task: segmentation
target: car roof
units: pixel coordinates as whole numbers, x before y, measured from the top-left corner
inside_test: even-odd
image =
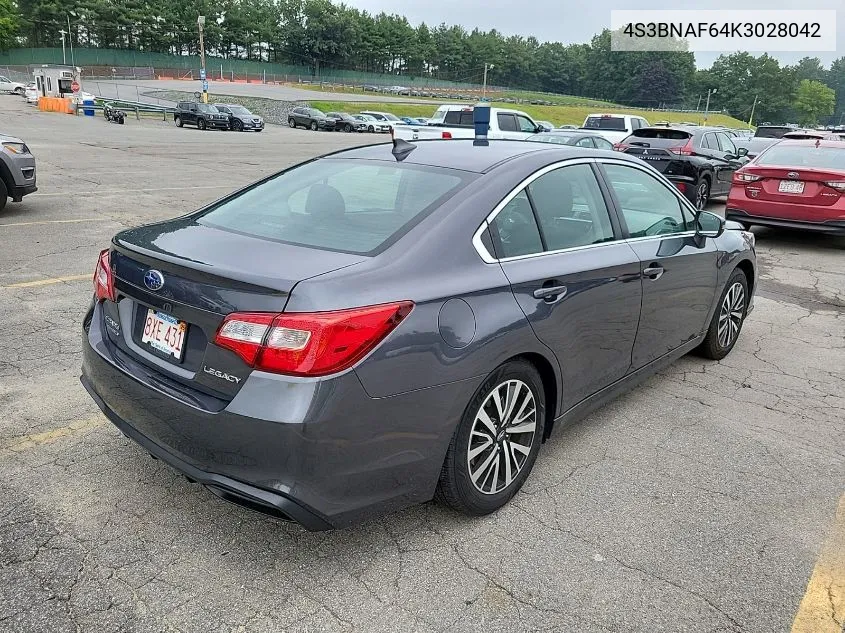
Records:
[[[785,138],[774,144],[779,145],[825,147],[833,147],[843,149],[845,149],[845,140],[821,139],[791,139]]]
[[[505,162],[539,152],[554,153],[553,160],[562,160],[581,157],[607,157],[606,151],[528,141],[500,140],[489,141],[486,146],[475,146],[473,139],[456,139],[446,140],[436,139],[413,142],[415,149],[404,158],[403,163],[446,168],[480,173],[484,173]],[[393,162],[397,159],[392,154],[393,146],[390,142],[342,150],[323,157],[330,158],[380,160]],[[636,164],[641,164],[640,160],[620,153],[616,158],[629,161]]]

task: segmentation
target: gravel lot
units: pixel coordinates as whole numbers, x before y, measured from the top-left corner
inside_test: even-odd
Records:
[[[184,213],[261,176],[316,154],[378,138],[270,127],[262,134],[202,132],[152,120],[110,126],[101,119],[42,113],[0,94],[0,117],[4,130],[25,139],[38,159],[39,191],[0,213],[0,554],[0,631],[29,632],[477,631],[644,632],[789,632],[839,632],[845,613],[845,570],[834,564],[828,580],[810,581],[818,560],[842,554],[845,504],[835,520],[845,479],[845,239],[756,229],[762,276],[755,308],[732,355],[718,364],[690,356],[545,444],[530,480],[509,506],[485,519],[467,519],[431,502],[342,532],[312,533],[227,504],[155,461],[106,422],[79,383],[81,320],[90,297],[95,256],[119,229]],[[800,620],[807,607],[819,601],[818,620]]]

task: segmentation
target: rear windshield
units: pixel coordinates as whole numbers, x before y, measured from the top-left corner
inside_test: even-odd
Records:
[[[792,128],[775,126],[759,126],[755,133],[755,137],[762,138],[772,138],[779,139],[792,130]]]
[[[574,135],[554,134],[536,134],[529,137],[525,140],[565,145],[570,145],[576,143],[576,138]]]
[[[642,128],[635,131],[623,140],[621,143],[634,146],[662,148],[672,147],[683,145],[686,141],[692,137],[692,133],[682,130],[673,129],[647,128]]]
[[[472,110],[467,111],[457,110],[448,111],[444,119],[444,123],[448,125],[473,127],[474,123],[474,114]]]
[[[295,167],[214,206],[199,217],[198,223],[261,238],[329,250],[370,255],[388,246],[439,205],[446,201],[475,176],[471,173],[447,169],[361,160],[322,159]]]
[[[596,117],[589,117],[587,118],[583,127],[589,129],[596,129],[616,131],[626,131],[625,122],[623,117],[607,116],[598,116]]]
[[[824,146],[817,147],[813,144],[801,145],[795,145],[778,143],[756,158],[755,164],[765,166],[801,167],[824,169],[845,170],[845,148]]]

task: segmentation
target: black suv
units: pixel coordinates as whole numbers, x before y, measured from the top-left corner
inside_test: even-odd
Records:
[[[229,129],[236,131],[254,130],[260,133],[264,128],[264,122],[262,118],[252,113],[242,105],[234,104],[219,104],[215,103],[214,106],[221,112],[228,115],[229,121]]]
[[[229,115],[219,111],[211,104],[182,101],[177,104],[174,120],[177,126],[181,127],[186,124],[195,125],[198,129],[203,130],[210,128],[215,128],[225,130],[229,130]]]
[[[337,112],[329,112],[325,114],[329,118],[335,119],[335,129],[339,131],[351,132],[355,131],[360,132],[366,132],[368,127],[367,123],[358,119],[347,113]]]
[[[733,173],[746,162],[746,149],[737,149],[731,138],[722,129],[713,127],[655,126],[637,129],[617,145],[616,149],[644,160],[663,174],[699,209],[703,209],[711,196],[727,195],[731,187]]]
[[[329,117],[321,111],[317,109],[308,107],[297,107],[290,112],[288,122],[290,128],[305,127],[315,131],[319,129],[324,130],[335,130],[336,119]]]

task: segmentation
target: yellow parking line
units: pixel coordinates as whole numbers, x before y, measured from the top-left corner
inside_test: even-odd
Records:
[[[160,188],[154,187],[139,189],[122,189],[62,192],[33,193],[28,198],[55,196],[61,196],[65,197],[108,194],[143,193],[147,192],[154,193],[162,191],[180,191],[212,189],[217,189],[224,188],[233,190],[238,188],[237,185],[227,184],[222,184],[218,185],[196,186],[166,187]]]
[[[791,633],[842,633],[845,628],[845,493],[839,501],[832,531],[820,554],[808,583],[807,588],[792,626]]]
[[[5,286],[0,286],[0,289],[12,289],[34,287],[69,282],[85,280],[90,280],[94,277],[92,273],[85,274],[52,278],[48,278],[39,280],[18,283]]]
[[[24,222],[14,223],[0,223],[0,227],[12,227],[27,226],[51,224],[76,223],[104,220],[110,220],[110,218],[84,218],[80,219],[49,220],[41,221]]]
[[[0,443],[0,449],[6,449],[16,452],[21,452],[39,446],[54,442],[62,438],[77,434],[103,425],[106,421],[104,417],[100,415],[86,419],[73,422],[66,426],[62,427],[46,432],[17,437]]]

